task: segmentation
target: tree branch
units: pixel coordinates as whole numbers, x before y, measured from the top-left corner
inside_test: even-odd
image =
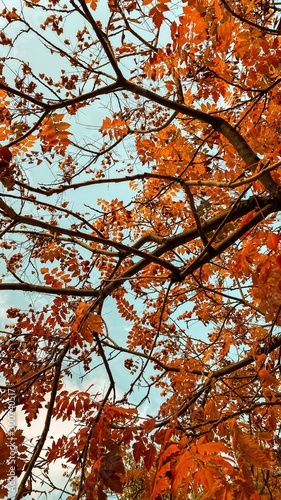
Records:
[[[197,109],[191,108],[181,103],[174,101],[172,101],[138,85],[137,85],[127,80],[126,81],[120,82],[126,90],[130,91],[136,94],[141,95],[160,105],[199,120],[212,126],[214,130],[220,132],[230,143],[245,162],[248,168],[254,173],[260,161],[259,157],[254,152],[238,131],[231,125],[222,118],[214,116]],[[278,191],[279,187],[268,172],[260,176],[260,181],[269,192],[274,193]]]
[[[26,494],[26,490],[25,485],[28,479],[32,473],[34,465],[39,457],[47,437],[51,422],[52,418],[52,414],[59,384],[61,371],[61,366],[64,358],[70,347],[69,340],[60,354],[56,363],[53,385],[52,390],[50,396],[50,401],[48,405],[48,409],[45,421],[44,427],[35,447],[32,457],[29,462],[27,466],[24,474],[18,487],[18,490],[15,496],[15,500],[20,500]]]

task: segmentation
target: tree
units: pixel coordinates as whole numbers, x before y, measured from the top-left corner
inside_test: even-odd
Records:
[[[281,44],[280,5],[274,0],[189,0],[182,2],[164,0],[28,0],[23,3],[8,0],[2,9],[0,98],[1,102],[1,277],[0,288],[8,306],[1,334],[1,400],[0,457],[1,499],[12,491],[12,478],[18,476],[15,498],[39,498],[41,490],[58,498],[103,500],[107,498],[250,500],[280,498],[281,335],[281,237],[279,212],[281,208],[280,114],[281,110],[280,69]]]

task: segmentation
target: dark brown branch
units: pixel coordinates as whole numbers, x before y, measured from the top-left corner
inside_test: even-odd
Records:
[[[35,188],[16,180],[15,184],[32,192],[49,196],[60,193],[72,189],[77,189],[93,185],[104,184],[114,184],[126,182],[130,182],[134,180],[153,179],[175,182],[179,183],[184,186],[203,186],[233,189],[240,186],[253,182],[257,180],[266,173],[276,169],[281,165],[281,161],[280,161],[267,167],[261,171],[249,177],[242,179],[225,182],[210,180],[200,180],[202,179],[187,180],[171,175],[163,174],[159,174],[151,172],[145,172],[141,174],[127,175],[120,177],[93,179],[68,185],[61,185],[55,188]]]
[[[29,225],[43,228],[51,233],[66,234],[72,237],[84,239],[105,244],[107,246],[116,246],[119,250],[121,249],[127,253],[135,253],[143,258],[132,266],[117,278],[103,288],[101,300],[108,296],[125,281],[139,272],[150,262],[156,262],[165,268],[171,269],[173,275],[176,279],[178,271],[173,265],[158,257],[200,236],[197,228],[186,231],[167,239],[151,253],[141,252],[134,247],[130,247],[80,232],[57,227],[41,221],[18,215],[0,199],[0,207],[4,204],[6,208],[6,213],[12,220]],[[280,210],[279,202],[275,201],[270,201],[265,197],[253,197],[248,200],[241,202],[237,209],[233,211],[227,220],[230,222],[242,217],[253,210],[258,210],[257,214],[253,218],[250,222],[233,233],[212,250],[212,257],[208,253],[197,260],[181,272],[180,279],[184,279],[186,275],[191,273],[210,260],[214,256],[219,255],[243,234],[265,217],[271,213]],[[93,290],[81,290],[73,288],[64,288],[59,289],[24,283],[1,283],[0,289],[10,289],[32,291],[36,291],[42,293],[57,293],[70,295],[89,296],[98,296],[97,292]],[[224,212],[208,221],[202,225],[202,230],[206,233],[211,231],[217,229],[229,213],[229,210]]]
[[[185,182],[183,186],[187,196],[189,199],[190,206],[193,216],[195,220],[198,232],[204,245],[208,245],[208,238],[207,238],[205,233],[202,229],[201,222],[197,211],[195,205],[193,196],[189,187]]]
[[[31,128],[25,133],[21,136],[14,140],[9,143],[9,146],[11,146],[20,142],[21,142],[31,135],[33,132],[37,130],[39,126],[48,115],[50,111],[46,110]]]
[[[23,92],[4,84],[0,82],[0,89],[4,90],[5,91],[9,94],[16,95],[22,99],[26,100],[36,105],[41,108],[43,108],[47,110],[49,109],[49,105],[48,104],[38,100]]]
[[[65,356],[68,351],[70,346],[69,341],[65,346],[59,356],[56,363],[54,378],[52,390],[50,396],[50,400],[48,404],[48,409],[47,414],[45,418],[45,422],[44,427],[35,447],[31,458],[27,466],[24,474],[18,487],[18,490],[15,496],[15,500],[20,500],[26,493],[25,485],[32,472],[34,466],[36,462],[39,457],[45,443],[49,430],[52,418],[52,415],[56,397],[60,379],[61,370],[61,366]]]
[[[194,109],[175,101],[172,101],[138,85],[137,85],[127,80],[119,83],[127,90],[147,98],[156,103],[167,108],[172,109],[184,115],[186,115],[208,124],[212,126],[214,130],[220,132],[230,143],[245,162],[248,168],[254,173],[260,161],[259,157],[255,154],[246,141],[236,129],[222,118],[211,115],[200,110]],[[260,181],[268,191],[273,193],[277,192],[279,187],[271,177],[270,173],[265,174],[260,176]]]
[[[78,0],[82,8],[86,18],[91,25],[106,54],[109,61],[115,73],[119,80],[123,80],[123,75],[119,67],[114,54],[113,50],[106,34],[101,30],[96,22],[93,17],[85,1],[83,0]]]
[[[79,238],[90,241],[110,247],[114,247],[115,248],[125,255],[134,254],[142,258],[146,262],[154,262],[165,268],[171,272],[176,276],[177,274],[177,268],[168,261],[163,260],[157,256],[147,253],[136,248],[130,247],[116,241],[92,235],[76,230],[72,230],[49,224],[43,221],[34,219],[30,217],[18,214],[1,199],[0,200],[0,208],[4,213],[4,214],[17,223],[23,224],[27,226],[33,226],[42,228],[54,235],[57,234],[61,234],[70,236],[75,239]]]
[[[74,287],[59,288],[57,287],[50,287],[23,282],[6,282],[4,283],[0,283],[0,290],[18,290],[30,292],[47,294],[56,295],[60,295],[90,297],[99,297],[99,292],[89,289],[90,288],[85,289],[81,289]]]
[[[277,204],[273,202],[269,202],[267,205],[262,208],[260,208],[250,221],[234,231],[228,236],[220,243],[216,246],[212,246],[211,253],[205,253],[200,256],[193,262],[187,266],[185,270],[181,272],[182,281],[188,276],[208,262],[213,258],[219,255],[245,234],[251,229],[256,226],[259,222],[263,220],[270,214],[276,211],[281,209],[281,203],[278,209]]]
[[[242,360],[237,362],[232,363],[224,367],[217,370],[211,374],[205,384],[192,396],[177,410],[177,416],[180,416],[184,414],[190,406],[194,404],[202,394],[212,386],[214,382],[226,376],[236,372],[241,369],[255,362],[255,357],[251,355]],[[281,335],[274,338],[270,344],[265,346],[261,348],[259,354],[268,354],[272,352],[281,346]],[[161,427],[169,423],[170,421],[171,415],[157,424],[156,427]]]
[[[231,8],[226,1],[227,0],[221,0],[221,2],[224,6],[227,11],[234,17],[238,19],[242,22],[247,24],[264,32],[273,34],[278,35],[280,36],[281,34],[279,30],[274,29],[258,25],[258,24],[244,18],[244,17],[237,13],[232,9]]]
[[[203,258],[197,260],[186,267],[180,275],[180,279],[184,279],[184,277],[198,269],[204,264],[210,261],[214,256],[218,255],[227,248],[243,234],[268,215],[277,211],[281,210],[281,206],[279,200],[269,201],[267,197],[253,198],[240,203],[236,210],[233,210],[229,217],[229,211],[225,211],[202,225],[202,231],[207,232],[217,229],[222,222],[227,218],[227,222],[231,222],[238,219],[254,210],[258,211],[257,215],[249,223],[233,233],[220,244],[212,250],[212,255],[208,253],[204,254]],[[194,239],[199,237],[198,229],[194,228],[183,232],[166,239],[163,244],[159,245],[151,255],[158,256],[175,249],[180,245],[183,245]],[[110,295],[117,288],[131,277],[135,275],[143,269],[148,264],[144,259],[132,266],[119,276],[117,280],[110,283],[102,289],[102,297],[95,302],[94,306],[106,297]]]

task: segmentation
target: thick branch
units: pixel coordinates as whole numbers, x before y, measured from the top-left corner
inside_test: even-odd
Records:
[[[187,276],[191,274],[198,269],[215,257],[219,255],[228,248],[236,241],[239,239],[251,229],[256,226],[259,222],[263,220],[270,214],[277,210],[276,203],[270,202],[264,207],[259,209],[258,211],[248,223],[241,226],[235,231],[234,231],[228,236],[220,243],[216,246],[212,246],[212,248],[210,251],[203,254],[197,258],[189,265],[186,268],[181,274],[182,281]],[[280,205],[279,210],[281,209]]]
[[[179,270],[167,260],[162,259],[158,257],[168,252],[199,237],[198,229],[196,228],[186,231],[167,239],[151,253],[143,252],[134,247],[131,247],[84,233],[57,227],[41,221],[18,215],[0,199],[0,206],[6,206],[6,214],[17,222],[23,223],[29,225],[43,228],[51,233],[66,234],[74,238],[79,238],[96,242],[101,243],[107,246],[114,246],[126,254],[133,253],[143,258],[103,288],[101,296],[102,300],[111,293],[129,278],[135,275],[144,268],[150,262],[154,262],[171,271],[175,279],[182,279],[189,274],[197,269],[217,255],[221,253],[226,249],[243,234],[265,217],[271,213],[280,210],[280,204],[276,201],[271,201],[265,197],[253,197],[241,203],[237,207],[228,218],[229,211],[224,211],[219,215],[202,224],[202,232],[207,233],[217,229],[226,218],[228,222],[238,219],[256,209],[257,213],[248,224],[240,228],[225,239],[216,247],[212,249],[212,255],[207,253],[197,259],[184,269],[178,277]],[[40,293],[85,296],[100,296],[97,291],[86,289],[77,289],[73,287],[63,288],[48,287],[24,283],[0,283],[0,289],[10,289],[28,291],[32,291]]]
[[[41,285],[37,285],[24,282],[6,282],[4,283],[0,283],[0,290],[19,290],[29,292],[48,294],[55,295],[80,296],[85,297],[87,296],[96,297],[100,295],[97,291],[89,289],[81,289],[74,287],[59,288],[57,287],[49,287]]]
[[[38,100],[25,93],[21,91],[4,84],[0,82],[0,89],[4,90],[7,94],[16,95],[22,99],[26,100],[36,105],[41,108],[48,109],[48,104]]]
[[[33,192],[47,196],[64,192],[71,189],[75,190],[84,187],[102,184],[114,184],[126,182],[130,182],[134,180],[151,179],[156,179],[178,183],[184,186],[202,186],[232,189],[251,183],[258,180],[266,173],[276,169],[281,166],[281,161],[279,161],[267,167],[263,170],[249,177],[246,177],[242,179],[227,182],[223,181],[205,180],[198,179],[186,180],[172,175],[164,174],[160,174],[152,172],[145,172],[141,174],[126,175],[121,177],[113,177],[109,178],[93,179],[86,181],[71,184],[63,185],[53,188],[47,188],[45,189],[32,187],[17,180],[15,184]]]
[[[118,80],[114,83],[96,90],[80,95],[68,100],[59,101],[58,103],[46,104],[40,102],[16,90],[2,84],[0,84],[0,87],[10,93],[13,93],[23,98],[26,98],[38,105],[52,111],[66,107],[102,95],[114,92],[123,89],[145,97],[160,105],[209,124],[226,138],[245,162],[248,168],[254,173],[260,161],[259,157],[253,151],[245,140],[238,131],[221,117],[214,116],[199,110],[191,108],[179,102],[172,101],[123,78],[123,76],[118,74]],[[273,193],[277,192],[279,187],[272,178],[269,171],[260,175],[259,180],[269,192]]]
[[[255,357],[251,355],[242,360],[237,362],[232,363],[222,368],[217,370],[211,374],[205,384],[186,401],[177,411],[177,416],[181,416],[186,412],[188,408],[196,402],[201,395],[213,385],[215,381],[232,374],[245,367],[251,364],[255,361]],[[268,354],[272,352],[281,346],[281,335],[274,338],[270,344],[265,346],[261,348],[259,354]],[[156,427],[161,427],[169,422],[171,418],[171,414],[169,416],[157,424]]]
[[[52,225],[40,220],[18,214],[1,199],[0,200],[0,207],[7,216],[17,223],[23,224],[27,226],[33,226],[42,228],[52,234],[62,234],[70,236],[75,239],[79,238],[90,241],[110,247],[114,247],[115,248],[125,255],[132,254],[132,253],[148,262],[154,262],[166,268],[174,274],[177,275],[177,268],[169,262],[161,259],[157,256],[145,252],[112,240],[92,235],[76,230],[72,230]]]
[[[211,115],[200,110],[194,109],[175,101],[172,101],[138,85],[137,85],[127,80],[120,83],[125,87],[123,88],[127,90],[143,96],[160,105],[196,119],[209,124],[217,131],[221,133],[231,144],[245,162],[248,168],[254,173],[260,161],[259,157],[253,151],[245,140],[237,130],[222,118]],[[277,192],[279,187],[271,177],[270,173],[266,173],[260,176],[260,181],[268,191],[273,193]]]
[[[123,80],[123,76],[121,71],[116,60],[110,43],[105,33],[101,30],[96,22],[93,17],[84,0],[78,0],[84,12],[86,18],[91,25],[97,37],[103,48],[112,67],[114,71],[119,79]]]
[[[254,217],[247,225],[242,227],[233,233],[214,249],[212,254],[207,253],[197,259],[185,268],[180,275],[181,280],[189,274],[200,268],[204,264],[210,261],[214,257],[226,249],[243,234],[265,217],[270,214],[281,209],[281,205],[279,200],[270,201],[265,197],[253,197],[245,202],[241,202],[239,206],[229,214],[229,210],[224,212],[203,224],[202,229],[205,233],[217,229],[225,219],[230,222],[238,219],[254,210],[258,212],[255,219]],[[163,244],[159,245],[151,255],[158,256],[166,253],[199,237],[198,229],[194,228],[186,231],[167,239]],[[147,264],[146,260],[142,260],[135,264],[118,277],[117,281],[113,281],[103,288],[101,298],[96,300],[95,305],[111,294],[117,288],[131,277],[135,275],[143,269]]]
[[[228,4],[226,0],[221,0],[222,3],[227,11],[234,17],[238,19],[242,22],[247,24],[262,31],[280,36],[280,31],[272,28],[262,26],[245,18],[234,11]]]

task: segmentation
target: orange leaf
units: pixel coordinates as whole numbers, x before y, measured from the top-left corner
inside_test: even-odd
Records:
[[[275,385],[276,383],[277,382],[275,377],[270,373],[268,371],[266,368],[262,368],[259,372],[259,376],[262,381],[263,381],[263,385],[267,386],[271,385]]]
[[[180,458],[174,470],[174,478],[172,486],[172,492],[176,492],[180,486],[183,480],[188,478],[195,472],[197,465],[195,461],[194,461],[190,452],[186,451]]]
[[[64,114],[62,113],[58,114],[54,114],[52,117],[52,120],[55,122],[59,122],[64,118]]]
[[[267,237],[267,247],[271,250],[276,251],[281,238],[280,237],[280,236],[274,233],[270,232]]]
[[[84,316],[89,309],[89,304],[86,303],[82,301],[81,300],[75,312],[76,317],[83,316]]]
[[[62,131],[68,129],[70,126],[70,124],[66,122],[61,122],[57,124],[56,125],[56,130]]]
[[[265,453],[260,447],[258,443],[253,439],[251,435],[247,434],[241,430],[237,425],[235,433],[238,445],[242,455],[244,459],[246,459],[251,465],[268,470],[272,469],[272,465],[269,460]]]
[[[6,18],[8,21],[9,22],[10,22],[15,19],[19,19],[19,18],[18,14],[14,11],[9,11],[11,12],[7,12],[6,17]]]
[[[87,3],[89,3],[92,10],[96,10],[97,6],[97,0],[86,0]]]
[[[102,318],[100,315],[93,313],[92,312],[89,316],[89,323],[91,330],[97,332],[95,333],[101,334],[103,329],[103,323]]]
[[[253,8],[255,3],[255,0],[251,0],[248,5],[247,9],[245,13],[245,15],[249,14]]]
[[[198,452],[201,453],[209,453],[207,454],[214,453],[228,453],[229,451],[227,447],[222,443],[218,442],[209,442],[202,444],[198,444]]]
[[[173,454],[177,453],[179,450],[179,446],[176,444],[174,443],[169,446],[168,447],[161,456],[161,459],[163,463],[168,457],[169,457]]]
[[[89,328],[87,321],[82,327],[80,332],[82,337],[87,343],[91,344],[93,341],[93,335]]]
[[[157,483],[152,493],[152,500],[158,498],[161,493],[168,488],[169,488],[169,482],[167,478],[168,477],[162,477]]]

